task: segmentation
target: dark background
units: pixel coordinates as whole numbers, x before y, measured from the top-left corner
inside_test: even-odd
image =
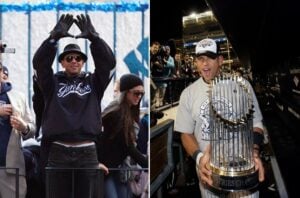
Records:
[[[170,39],[178,39],[182,38],[182,16],[186,16],[193,12],[199,13],[208,10],[208,7],[205,0],[191,0],[177,1],[165,0],[161,1],[155,0],[150,0],[150,42],[157,41],[163,44],[167,42]]]
[[[199,13],[208,10],[208,1],[213,11],[215,16],[219,22],[238,56],[240,61],[246,66],[251,65],[255,72],[266,73],[268,69],[282,64],[291,57],[299,56],[300,52],[299,48],[300,44],[299,34],[300,29],[295,27],[299,23],[300,15],[299,8],[300,2],[289,0],[278,0],[274,1],[266,0],[245,0],[241,1],[235,0],[226,0],[222,1],[216,0],[185,0],[177,2],[169,0],[157,1],[159,0],[150,0],[150,42],[157,41],[164,45],[167,44],[172,46],[172,39],[182,39],[182,16],[186,16],[194,12]]]

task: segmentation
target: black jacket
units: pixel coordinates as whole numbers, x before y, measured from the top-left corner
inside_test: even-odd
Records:
[[[56,44],[49,42],[49,38],[45,40],[35,54],[33,60],[33,66],[36,71],[38,84],[41,89],[44,98],[45,106],[42,121],[43,138],[53,141],[58,140],[68,141],[85,140],[96,140],[96,136],[101,132],[101,110],[100,105],[103,94],[111,78],[111,70],[114,69],[116,63],[115,58],[110,48],[102,39],[99,38],[92,42],[90,47],[95,65],[95,73],[87,73],[83,72],[79,75],[75,77],[69,77],[63,72],[53,73],[52,66],[56,54],[57,48]]]
[[[98,151],[99,161],[106,165],[107,167],[112,168],[117,168],[125,160],[126,156],[130,156],[134,161],[144,168],[148,168],[148,160],[136,147],[133,143],[126,145],[125,137],[123,129],[123,122],[120,115],[119,110],[114,110],[105,115],[102,119],[104,130],[101,138],[101,142],[99,144]],[[117,135],[111,135],[115,133]]]

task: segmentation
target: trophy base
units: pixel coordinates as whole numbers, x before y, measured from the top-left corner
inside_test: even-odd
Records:
[[[238,191],[246,191],[253,192],[257,190],[258,188],[259,183],[258,176],[258,171],[255,172],[251,174],[240,176],[228,176],[218,175],[214,173],[212,173],[213,186],[207,185],[207,187],[210,191],[215,193],[217,194],[224,193],[228,193]]]

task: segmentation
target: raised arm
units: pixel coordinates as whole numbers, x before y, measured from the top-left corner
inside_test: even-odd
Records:
[[[81,34],[80,34],[74,37],[77,38],[83,38],[87,39],[91,42],[91,46],[90,46],[95,65],[95,74],[97,82],[96,83],[99,88],[103,93],[107,86],[110,81],[115,68],[116,62],[114,55],[111,49],[104,40],[100,38],[98,33],[96,31],[90,19],[89,15],[84,15],[82,14],[77,16],[75,23],[81,31]]]
[[[43,42],[34,55],[33,60],[33,67],[35,71],[35,74],[37,78],[37,81],[42,90],[48,89],[51,84],[53,75],[53,71],[51,67],[55,58],[57,49],[57,45],[56,45],[58,40],[64,37],[73,37],[72,35],[68,33],[68,31],[72,25],[74,20],[72,15],[68,14],[65,15],[63,14],[53,29],[50,33],[50,36]]]

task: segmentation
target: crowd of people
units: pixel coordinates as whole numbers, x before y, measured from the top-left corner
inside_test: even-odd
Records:
[[[114,100],[102,112],[101,107],[101,100],[108,85],[113,77],[116,64],[115,57],[111,49],[96,31],[88,15],[79,15],[63,14],[53,29],[35,53],[32,61],[35,72],[33,78],[34,94],[32,99],[33,105],[33,112],[29,107],[28,102],[23,94],[16,92],[8,78],[8,68],[0,64],[0,142],[0,198],[13,197],[17,192],[20,198],[39,198],[48,197],[63,198],[67,197],[84,198],[96,198],[104,194],[107,198],[138,197],[147,197],[148,185],[147,179],[148,157],[148,126],[147,113],[143,115],[140,112],[140,103],[144,95],[144,85],[142,79],[134,74],[125,74],[120,77],[118,90]],[[58,60],[64,70],[54,73],[52,65],[56,57],[59,40],[66,37],[89,40],[92,57],[95,65],[95,72],[85,72],[81,70],[89,57],[74,43],[67,44],[59,55]],[[81,34],[74,36],[68,32],[73,23],[79,28]],[[131,166],[136,166],[135,170],[131,171],[122,165],[129,161]],[[131,177],[124,179],[124,173],[134,172]],[[15,188],[16,178],[18,176],[19,186]]]
[[[167,79],[171,80],[172,79],[194,79],[199,77],[199,73],[197,71],[193,55],[186,53],[182,53],[182,51],[178,49],[173,49],[174,53],[171,53],[171,47],[168,45],[163,45],[156,41],[151,43],[150,50],[150,64],[151,78],[154,80],[152,88],[153,91],[151,92],[152,96],[151,105],[152,109],[156,109],[165,105],[170,102],[167,95],[167,89],[171,89],[167,82]],[[179,95],[184,87],[176,85],[175,95]]]

